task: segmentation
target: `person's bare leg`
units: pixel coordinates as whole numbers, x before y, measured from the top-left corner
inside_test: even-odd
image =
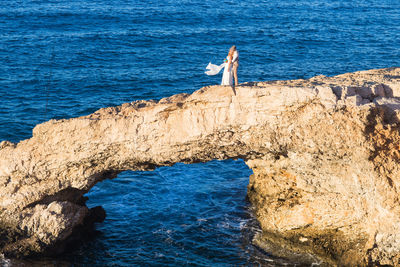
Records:
[[[233,75],[235,83],[235,86],[239,85],[238,84],[238,78],[237,74],[238,64],[236,61],[233,65]]]

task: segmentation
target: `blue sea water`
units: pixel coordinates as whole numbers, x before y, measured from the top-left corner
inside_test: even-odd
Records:
[[[222,76],[207,76],[203,73],[208,62],[221,63],[231,45],[236,44],[240,53],[239,82],[308,78],[319,74],[333,75],[360,70],[400,66],[400,2],[396,0],[292,0],[281,1],[245,0],[240,1],[180,0],[149,1],[137,0],[2,0],[0,4],[0,140],[19,141],[31,137],[32,128],[37,124],[48,120],[74,117],[89,114],[102,107],[118,105],[140,99],[157,99],[179,93],[190,93],[204,86],[219,83]],[[242,161],[214,161],[209,163],[188,165],[178,164],[172,167],[158,169],[153,172],[124,172],[115,179],[100,183],[88,193],[90,206],[103,205],[107,213],[107,219],[96,227],[102,233],[92,241],[61,257],[19,264],[95,266],[170,265],[226,266],[231,265],[294,265],[290,260],[277,259],[260,251],[251,244],[251,237],[259,230],[245,199],[248,179],[251,172]]]

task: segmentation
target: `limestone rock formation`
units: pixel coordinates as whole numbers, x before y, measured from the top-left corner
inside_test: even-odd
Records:
[[[349,73],[333,77],[319,76],[306,80],[280,81],[246,83],[236,87],[236,96],[228,86],[211,86],[202,88],[190,95],[182,94],[155,101],[139,101],[102,109],[90,115],[66,120],[52,120],[36,126],[32,137],[17,144],[4,141],[0,144],[0,250],[8,257],[60,252],[65,243],[85,232],[97,213],[86,208],[84,195],[99,181],[113,177],[125,170],[151,170],[159,166],[168,166],[178,162],[190,163],[208,161],[214,159],[243,158],[253,171],[248,188],[248,194],[264,233],[255,240],[259,246],[268,248],[269,244],[291,250],[310,252],[323,258],[328,264],[349,265],[400,265],[400,204],[398,192],[400,188],[399,148],[400,82],[400,67]]]

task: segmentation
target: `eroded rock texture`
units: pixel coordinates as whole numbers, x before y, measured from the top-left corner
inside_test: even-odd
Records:
[[[328,263],[343,265],[387,264],[398,265],[400,258],[400,210],[398,192],[400,184],[399,153],[400,67],[351,73],[332,77],[318,76],[308,80],[281,81],[249,83],[237,87],[235,96],[230,87],[216,86],[205,87],[189,95],[177,95],[157,101],[139,101],[102,109],[88,116],[64,120],[52,120],[34,127],[32,138],[16,144],[5,141],[0,144],[0,249],[7,256],[31,255],[37,253],[54,253],[62,250],[64,243],[82,233],[96,213],[87,209],[83,195],[99,181],[114,177],[123,170],[151,170],[158,166],[172,165],[177,162],[203,162],[215,159],[243,158],[253,171],[248,188],[248,195],[256,210],[256,214],[264,233],[256,239],[260,247],[270,242],[295,251],[308,251],[326,258]]]

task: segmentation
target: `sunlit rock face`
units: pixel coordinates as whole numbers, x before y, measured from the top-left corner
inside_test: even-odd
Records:
[[[254,241],[262,247],[272,243],[290,250],[310,252],[319,255],[331,264],[346,265],[387,264],[398,265],[400,255],[400,210],[397,192],[400,186],[399,157],[400,67],[344,74],[333,77],[319,76],[306,80],[259,82],[242,84],[233,90],[228,86],[207,86],[190,95],[182,94],[155,101],[139,101],[102,109],[88,116],[64,120],[53,120],[36,126],[33,130],[33,137],[16,144],[4,141],[0,145],[0,248],[5,255],[18,257],[30,255],[62,252],[67,243],[75,240],[86,231],[91,223],[104,217],[100,209],[90,210],[86,207],[84,195],[99,181],[113,177],[125,170],[151,170],[159,166],[168,166],[178,162],[204,162],[214,159],[243,158],[253,171],[248,188],[248,194],[264,233]]]

